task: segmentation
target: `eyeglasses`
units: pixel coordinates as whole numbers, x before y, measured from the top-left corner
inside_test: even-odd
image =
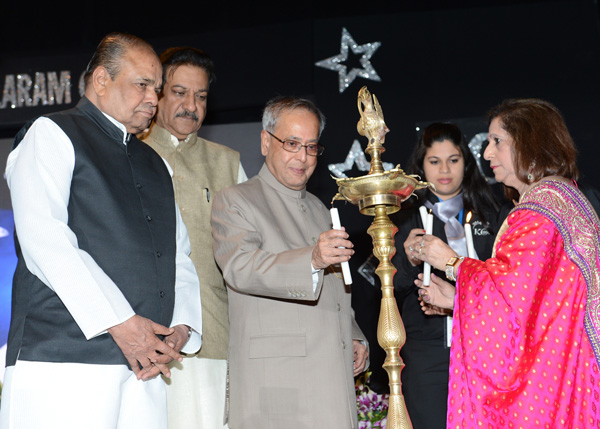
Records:
[[[298,153],[304,146],[308,155],[313,156],[320,156],[325,151],[325,147],[317,143],[307,144],[305,145],[297,141],[293,140],[282,140],[274,135],[270,131],[265,130],[267,133],[278,141],[283,144],[283,149],[289,152],[294,153]]]

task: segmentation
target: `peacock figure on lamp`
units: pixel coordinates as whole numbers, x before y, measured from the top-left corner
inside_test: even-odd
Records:
[[[402,202],[411,196],[415,190],[430,186],[428,182],[421,182],[418,176],[405,174],[399,165],[388,171],[384,170],[381,155],[385,150],[384,146],[385,136],[390,130],[385,123],[381,107],[375,95],[371,95],[365,86],[360,89],[357,102],[360,116],[357,126],[358,133],[369,140],[365,152],[371,156],[371,168],[367,175],[351,178],[334,178],[338,186],[338,192],[331,201],[346,200],[359,207],[360,213],[374,216],[374,220],[367,231],[373,241],[373,253],[380,262],[375,271],[381,281],[382,297],[377,333],[378,343],[387,352],[383,368],[388,372],[390,391],[387,424],[388,429],[408,429],[412,427],[402,392],[400,375],[404,364],[400,356],[400,350],[407,339],[394,294],[393,277],[396,272],[391,260],[395,253],[394,236],[398,229],[390,219],[388,215],[400,210]]]

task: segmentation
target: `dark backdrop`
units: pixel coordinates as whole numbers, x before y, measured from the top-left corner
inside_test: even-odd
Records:
[[[327,165],[344,161],[355,139],[365,148],[365,139],[357,134],[357,92],[364,85],[379,98],[389,129],[383,161],[404,165],[418,136],[418,127],[437,120],[456,121],[469,138],[486,130],[486,110],[508,97],[539,97],[553,102],[563,113],[580,151],[579,164],[583,181],[595,185],[600,179],[596,164],[600,134],[597,123],[600,118],[600,34],[598,3],[592,0],[543,2],[523,1],[474,2],[416,1],[328,2],[309,1],[297,6],[268,2],[224,2],[191,6],[182,4],[150,10],[129,6],[96,10],[97,6],[78,4],[77,19],[69,18],[71,10],[52,4],[27,8],[20,4],[1,4],[3,24],[0,28],[0,85],[7,75],[66,70],[71,71],[73,104],[78,100],[77,81],[100,38],[110,31],[127,31],[149,40],[159,53],[171,45],[192,45],[209,51],[216,64],[217,80],[212,88],[206,124],[219,125],[259,121],[263,104],[275,94],[294,94],[314,99],[328,118],[322,142],[327,148],[308,187],[328,205],[337,190]],[[358,46],[378,42],[382,45],[369,58],[381,81],[358,77],[341,93],[338,88],[338,72],[315,66],[316,62],[339,54],[342,28],[346,28]],[[376,344],[375,330],[381,293],[354,271],[353,299],[359,323],[370,336],[375,366],[380,365],[384,354]],[[337,202],[342,220],[356,244],[357,252],[351,263],[354,270],[370,255],[372,241],[365,231],[372,219],[359,214],[357,208]],[[46,112],[69,107],[64,104],[51,106],[0,108],[0,138],[10,138],[26,120]],[[345,65],[362,69],[359,56],[350,50]],[[366,174],[354,167],[345,174],[354,176]]]

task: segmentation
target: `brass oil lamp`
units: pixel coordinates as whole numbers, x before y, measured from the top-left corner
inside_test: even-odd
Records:
[[[384,171],[381,155],[385,150],[383,146],[386,134],[389,130],[384,121],[381,108],[375,95],[371,96],[365,85],[359,90],[357,103],[360,116],[357,126],[358,133],[368,138],[368,145],[365,151],[371,158],[371,168],[367,175],[351,178],[334,178],[338,186],[338,192],[331,201],[346,200],[357,206],[362,214],[374,216],[374,220],[367,231],[373,241],[373,253],[380,262],[375,271],[381,282],[382,298],[377,331],[378,344],[387,352],[383,367],[388,372],[390,392],[387,425],[388,429],[407,429],[412,428],[402,393],[401,374],[404,364],[400,356],[400,351],[406,340],[406,334],[394,295],[393,277],[397,270],[391,262],[396,250],[393,238],[398,229],[387,216],[400,210],[402,202],[411,196],[415,190],[431,186],[426,182],[421,182],[418,176],[405,174],[399,165],[388,171]]]

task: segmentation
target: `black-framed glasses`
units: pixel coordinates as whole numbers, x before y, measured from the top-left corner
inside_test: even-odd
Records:
[[[325,147],[317,143],[303,144],[297,141],[293,140],[283,140],[279,138],[270,132],[265,130],[267,133],[278,141],[283,144],[283,149],[287,151],[292,153],[296,153],[300,151],[304,146],[308,155],[313,156],[321,156],[325,149]]]

